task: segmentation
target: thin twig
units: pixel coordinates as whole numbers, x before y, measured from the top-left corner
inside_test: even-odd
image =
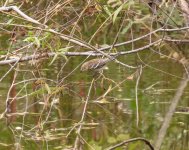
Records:
[[[137,117],[136,116],[137,120],[137,126],[138,128],[140,118],[139,117],[139,109],[138,96],[138,88],[140,79],[142,72],[142,65],[141,65],[138,71],[138,75],[135,88],[135,93],[136,97],[135,95],[136,99],[135,98],[136,102],[136,115]]]
[[[13,70],[18,63],[20,59],[18,59],[13,62],[14,63],[8,71],[0,78],[0,82]],[[7,64],[9,64],[8,62]]]
[[[79,146],[80,140],[80,133],[83,125],[82,122],[84,121],[86,114],[87,107],[90,95],[92,87],[93,84],[95,79],[93,77],[91,84],[89,88],[88,94],[85,102],[82,116],[80,122],[81,123],[78,128],[77,133],[77,135],[74,146],[74,150],[77,150]]]
[[[30,17],[24,13],[16,6],[11,6],[7,7],[3,6],[4,7],[0,7],[0,11],[9,11],[14,10],[16,12],[25,19],[30,22],[34,23],[35,24],[41,25],[45,26],[36,20]]]
[[[58,53],[52,52],[40,54],[36,54],[28,56],[24,56],[20,58],[19,57],[17,58],[6,60],[4,60],[0,61],[0,65],[4,65],[13,63],[18,61],[19,62],[27,61],[32,60],[48,57],[52,57],[56,55],[57,54],[68,56],[104,56],[103,54],[94,52],[95,51],[92,51],[88,52],[70,52]],[[143,47],[135,49],[129,51],[125,51],[119,52],[119,55],[123,55],[135,53],[145,50],[150,47],[160,42],[162,40],[160,39],[156,41]],[[115,55],[118,53],[109,53],[108,56],[110,56],[110,57]],[[118,62],[124,66],[125,64],[121,62]],[[105,54],[107,55],[106,52]],[[136,68],[135,66],[134,68]]]
[[[106,53],[102,51],[101,51],[93,46],[85,42],[80,40],[64,34],[62,34],[52,29],[49,29],[47,25],[42,24],[36,20],[28,16],[20,10],[19,10],[17,6],[3,7],[5,6],[1,7],[0,6],[0,11],[8,11],[13,10],[17,12],[17,13],[28,21],[36,24],[39,25],[43,26],[47,31],[53,33],[57,35],[59,35],[59,37],[65,40],[76,44],[84,47],[95,51],[100,53],[108,58],[112,59],[112,57]],[[130,68],[138,68],[136,67],[131,66],[119,61],[120,60],[114,59],[113,61],[125,67]]]
[[[106,149],[107,150],[113,150],[128,143],[139,141],[145,142],[146,145],[152,150],[154,150],[154,148],[149,141],[144,138],[138,137],[139,138],[135,138],[124,141],[113,146]]]

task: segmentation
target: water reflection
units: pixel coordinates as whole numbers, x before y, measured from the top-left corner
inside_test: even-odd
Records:
[[[0,124],[1,142],[0,149],[14,149],[17,142],[16,148],[31,149],[60,149],[71,148],[75,143],[78,129],[82,124],[80,147],[83,149],[104,149],[119,142],[136,137],[144,137],[155,143],[158,133],[173,96],[176,91],[184,70],[183,66],[169,59],[165,58],[152,51],[146,51],[139,54],[135,54],[128,56],[120,56],[118,59],[125,63],[137,65],[143,64],[143,71],[138,88],[139,112],[139,124],[137,127],[136,84],[137,70],[128,69],[111,62],[108,65],[109,70],[104,70],[103,75],[96,79],[91,86],[94,77],[86,72],[80,72],[80,66],[78,66],[85,58],[77,56],[67,58],[60,56],[53,60],[50,58],[43,59],[39,61],[24,62],[20,63],[6,75],[7,71],[13,66],[7,65],[1,67],[0,78],[4,77],[0,84],[1,95],[1,106],[0,110],[2,114],[6,109],[10,109]],[[179,149],[183,148],[182,143],[187,147],[188,143],[188,115],[186,106],[188,106],[188,93],[186,89],[178,108],[182,108],[185,114],[180,111],[175,114],[166,138],[165,139],[163,149]],[[17,52],[21,51],[20,47],[26,48],[24,52],[31,53],[35,52],[39,53],[40,49],[37,44],[31,45],[23,41],[28,35],[33,33],[27,33],[21,28],[16,28],[12,30],[22,33],[17,35],[5,35],[0,38],[0,41],[13,41],[11,42],[1,42],[0,49],[10,49],[10,55],[13,48]],[[66,46],[68,43],[58,41],[57,38],[51,35],[43,46],[49,43],[59,50],[58,44]],[[147,149],[143,143],[138,142],[130,145],[125,145],[124,149]],[[115,39],[108,39],[103,37],[95,39],[97,43],[103,43],[103,39],[111,43]],[[86,38],[95,32],[85,32]],[[120,39],[125,41],[125,37],[121,34]],[[37,32],[37,35],[47,36],[47,34],[43,35]],[[108,32],[107,34],[110,35],[115,31]],[[85,116],[82,114],[86,107]],[[91,85],[90,94],[88,93]],[[84,118],[81,123],[82,115]],[[90,23],[90,18],[84,18],[89,20]],[[88,98],[87,106],[85,105]],[[16,77],[13,76],[17,73]],[[138,44],[144,44],[143,42]],[[16,103],[12,103],[16,100]],[[126,47],[131,48],[132,46]]]
[[[169,100],[174,93],[177,86],[177,79],[168,75],[162,73],[156,74],[156,70],[146,68],[144,69],[139,88],[140,118],[139,127],[136,127],[135,83],[135,80],[128,80],[127,77],[133,72],[121,68],[116,71],[112,69],[116,64],[112,63],[108,65],[109,69],[104,71],[104,74],[107,79],[111,77],[114,82],[107,80],[104,81],[104,90],[101,86],[102,79],[98,79],[92,89],[90,96],[85,119],[82,130],[82,134],[94,148],[97,145],[104,148],[108,146],[109,144],[118,142],[122,140],[138,136],[145,136],[147,138],[152,139],[156,137],[157,131],[162,121],[163,115],[167,111]],[[53,140],[62,145],[73,144],[76,130],[82,115],[85,102],[90,84],[93,78],[90,74],[83,73],[78,70],[77,73],[70,76],[65,80],[63,86],[55,89],[56,84],[45,80],[36,80],[16,86],[17,96],[19,98],[17,102],[17,113],[20,112],[21,114],[17,116],[17,120],[12,123],[10,128],[16,131],[18,136],[21,134],[18,127],[24,128],[23,136],[35,146],[37,146],[33,140],[35,140],[43,142],[44,138],[53,144]],[[41,77],[51,79],[56,82],[56,76],[58,67],[56,65],[52,67],[47,66],[41,68],[48,68],[43,71]],[[1,82],[7,86],[1,87],[3,92],[2,95],[2,99],[6,100],[6,93],[12,81],[7,79]],[[175,70],[175,64],[167,63],[170,67],[165,66],[161,66],[161,70],[165,70],[170,72]],[[62,74],[63,78],[68,72],[78,64],[74,62],[74,59],[71,59],[71,65],[66,67],[67,71]],[[103,96],[109,89],[118,86],[107,95]],[[31,75],[26,74],[24,78],[25,80],[30,79]],[[5,104],[2,100],[1,111],[5,109]],[[17,78],[17,82],[23,79],[21,75]],[[9,130],[3,122],[4,130]],[[125,80],[123,83],[117,86],[118,82]],[[154,67],[158,67],[160,63],[159,61]],[[24,85],[27,87],[22,91]],[[97,99],[100,95],[102,99]],[[27,68],[23,67],[24,71]]]

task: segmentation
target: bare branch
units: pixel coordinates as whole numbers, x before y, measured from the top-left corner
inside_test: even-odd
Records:
[[[138,137],[139,138],[135,138],[124,141],[115,145],[111,147],[106,149],[107,150],[113,150],[128,143],[139,141],[145,142],[146,146],[147,144],[151,150],[154,150],[154,148],[149,141],[144,138]]]
[[[89,88],[88,94],[84,105],[82,116],[80,122],[81,124],[80,124],[76,133],[77,133],[77,137],[75,141],[74,148],[74,150],[78,150],[79,149],[78,146],[79,148],[80,137],[80,133],[82,128],[82,124],[84,120],[85,119],[87,107],[90,95],[93,84],[95,79],[93,78],[91,82],[91,84]]]
[[[21,62],[25,61],[34,60],[47,57],[52,57],[56,55],[57,54],[68,56],[103,56],[105,55],[101,53],[97,53],[93,51],[88,51],[90,52],[73,52],[57,53],[53,52],[40,54],[36,54],[28,56],[24,56],[20,58],[19,57],[17,58],[6,60],[4,60],[0,61],[0,65],[10,64],[16,62]],[[160,42],[161,40],[162,39],[158,40],[150,44],[140,48],[129,51],[124,51],[119,53],[119,55],[123,55],[135,53],[145,50],[150,47]],[[116,55],[118,53],[108,53],[109,57]],[[127,67],[129,65],[127,65],[123,63],[118,61],[118,63],[122,65]],[[106,52],[105,54],[107,55]],[[129,67],[131,67],[130,65]]]
[[[30,17],[24,13],[16,6],[11,6],[7,7],[3,6],[4,7],[0,7],[0,11],[10,11],[14,10],[16,12],[25,19],[30,22],[35,23],[33,24],[43,25],[41,23],[34,19]]]

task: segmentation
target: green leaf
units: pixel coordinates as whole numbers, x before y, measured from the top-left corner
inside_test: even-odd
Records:
[[[65,54],[67,52],[68,52],[69,49],[73,47],[74,46],[72,46],[68,47],[62,48],[58,50],[60,52],[61,56],[63,56],[66,61],[68,60]]]
[[[113,24],[114,24],[117,17],[120,12],[123,8],[123,5],[122,5],[114,12],[113,19]]]
[[[28,36],[30,36],[30,37],[34,35],[34,32],[32,31],[28,31]]]
[[[45,83],[45,89],[47,90],[48,94],[51,94],[51,90],[49,86],[47,86],[49,85]]]
[[[23,40],[24,42],[28,42],[32,43],[33,42],[39,49],[40,45],[40,41],[39,38],[32,36],[30,37],[28,37]]]
[[[120,0],[108,0],[107,4],[111,6],[113,8],[114,8],[121,5],[122,3],[122,1]]]
[[[33,42],[33,37],[28,37],[23,40],[25,42]]]
[[[66,55],[62,54],[62,56],[67,62],[68,59]]]
[[[66,47],[64,48],[58,49],[58,51],[54,56],[52,60],[49,65],[52,65],[55,60],[57,59],[58,55],[59,55],[63,56],[66,61],[68,60],[65,54],[67,52],[68,52],[69,49],[73,47],[71,45],[70,47]]]
[[[40,40],[36,37],[34,37],[34,42],[38,49],[40,46]]]
[[[129,9],[131,6],[136,4],[137,3],[132,0],[131,0],[129,1],[128,2],[123,4],[124,5],[123,8],[125,9]]]
[[[58,57],[58,53],[56,54],[55,54],[52,60],[49,65],[49,66],[53,64],[53,63],[56,59]]]
[[[73,47],[64,47],[66,48],[62,48],[58,49],[58,52],[63,53],[68,52],[69,49]]]
[[[107,6],[104,6],[104,10],[111,18],[112,14]]]
[[[9,19],[7,23],[7,24],[11,24],[13,21],[13,19]]]
[[[46,89],[45,90],[43,86],[42,88],[40,88],[37,90],[31,93],[29,96],[34,96],[42,94],[45,94],[47,90]]]
[[[130,20],[129,24],[125,27],[121,33],[121,34],[125,34],[132,26],[134,22],[131,20]]]

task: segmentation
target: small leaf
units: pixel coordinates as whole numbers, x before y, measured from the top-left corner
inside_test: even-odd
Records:
[[[49,86],[47,86],[49,85],[45,83],[45,89],[47,90],[48,94],[51,94],[51,91]]]
[[[72,46],[68,47],[62,48],[58,50],[60,52],[61,56],[63,56],[66,61],[68,60],[65,54],[67,52],[68,52],[69,49],[73,47],[74,46]]]
[[[123,5],[122,5],[114,12],[113,19],[113,24],[114,24],[117,17],[120,12],[123,8]]]
[[[109,100],[108,102],[106,98],[103,98],[98,101],[95,102],[102,104],[110,103]]]
[[[69,46],[71,47],[67,47],[58,49],[58,53],[55,54],[52,60],[49,65],[53,65],[51,64],[55,61],[58,56],[59,55],[63,56],[66,61],[68,60],[65,54],[67,52],[68,52],[69,49],[73,47],[74,46]]]
[[[25,42],[33,42],[33,37],[28,37],[23,40]]]
[[[35,42],[34,40],[36,46],[37,46],[38,49],[40,46],[40,40],[36,37],[34,37]]]
[[[103,95],[104,98],[111,90],[112,89],[112,85],[110,85],[107,90]]]
[[[104,6],[104,9],[107,14],[108,14],[111,18],[112,14],[107,6]]]
[[[11,24],[13,21],[13,19],[9,19],[7,23],[7,24]]]
[[[120,0],[108,0],[107,4],[111,6],[113,8],[114,8],[121,5],[122,3],[122,1]]]
[[[33,42],[39,49],[40,45],[40,41],[37,37],[31,36],[32,37],[28,37],[23,40],[24,42],[28,42],[32,43]]]
[[[34,32],[32,31],[28,31],[28,36],[30,36],[30,37],[34,35]]]
[[[63,58],[67,61],[68,61],[68,59],[66,55],[62,54]]]
[[[74,46],[69,46],[71,47],[67,47],[58,49],[58,52],[62,52],[63,53],[68,52],[69,49],[73,47]]]
[[[132,26],[133,25],[133,21],[131,19],[129,23],[126,27],[125,27],[121,33],[121,34],[125,34]]]
[[[52,60],[49,65],[49,66],[52,65],[58,56],[58,54],[55,54]]]

